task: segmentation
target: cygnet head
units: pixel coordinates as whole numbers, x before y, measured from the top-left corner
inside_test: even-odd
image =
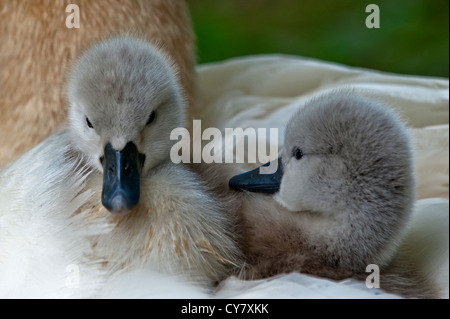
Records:
[[[127,212],[139,202],[140,188],[140,176],[145,176],[147,172],[160,163],[167,159],[171,148],[170,135],[172,129],[182,126],[184,107],[181,92],[173,65],[167,57],[152,45],[142,40],[126,36],[122,36],[101,42],[88,49],[73,66],[68,83],[69,119],[69,130],[74,145],[87,159],[89,167],[104,173],[102,197],[103,205],[112,212],[118,214]]]
[[[400,225],[412,206],[414,183],[412,168],[412,157],[410,140],[405,127],[396,114],[378,102],[356,95],[352,91],[346,92],[341,91],[321,96],[311,101],[297,112],[289,121],[286,128],[284,147],[280,154],[278,173],[261,175],[258,169],[233,177],[230,181],[230,186],[235,189],[274,193],[274,199],[290,211],[308,211],[339,220],[339,216],[349,223],[359,218],[359,225],[351,224],[352,227],[362,226],[364,222],[380,228]]]

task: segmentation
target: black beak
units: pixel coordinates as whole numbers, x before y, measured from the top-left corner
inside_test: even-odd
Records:
[[[261,174],[260,167],[255,169],[235,176],[230,179],[229,184],[230,187],[236,190],[241,191],[245,190],[253,192],[265,193],[269,194],[273,194],[279,191],[283,171],[281,159],[277,159],[278,167],[276,172],[272,174]],[[269,166],[271,162],[269,162],[261,166],[264,167]]]
[[[138,204],[140,196],[140,176],[143,165],[145,159],[145,155],[139,153],[135,144],[130,141],[122,151],[115,150],[109,142],[105,147],[104,154],[102,161],[104,172],[102,195],[102,203],[112,214],[123,214],[128,212]]]

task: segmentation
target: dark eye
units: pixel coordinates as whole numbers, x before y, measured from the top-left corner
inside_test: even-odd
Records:
[[[293,153],[293,156],[298,160],[300,160],[304,155],[303,151],[301,149],[297,148],[296,148]]]
[[[93,128],[93,125],[92,124],[86,116],[86,123],[89,128]]]
[[[155,111],[151,111],[153,112],[151,113],[146,124],[147,125],[151,124],[155,119],[156,116]]]

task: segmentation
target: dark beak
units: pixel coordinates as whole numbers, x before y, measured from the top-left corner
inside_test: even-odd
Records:
[[[255,169],[235,176],[230,179],[229,184],[230,187],[236,190],[241,191],[245,190],[253,192],[265,193],[269,194],[273,194],[279,191],[280,185],[281,180],[283,172],[281,159],[277,159],[278,167],[276,172],[272,174],[261,174],[260,169],[261,167]],[[271,162],[269,162],[261,166],[263,167],[269,166]]]
[[[123,214],[128,212],[138,204],[140,196],[140,176],[143,165],[145,159],[144,155],[139,153],[135,144],[130,141],[122,151],[115,150],[109,142],[105,147],[104,154],[102,161],[104,172],[102,195],[102,203],[112,214]]]

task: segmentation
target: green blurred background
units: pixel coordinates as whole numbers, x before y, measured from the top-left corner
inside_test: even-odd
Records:
[[[197,38],[197,54],[199,63],[218,61],[233,57],[265,53],[280,53],[298,55],[336,62],[348,65],[404,74],[423,75],[449,77],[449,0],[373,0],[369,1],[351,0],[314,0],[188,0],[192,20]],[[380,29],[368,29],[365,25],[366,18],[370,13],[365,12],[366,6],[371,3],[376,4],[380,7]]]

